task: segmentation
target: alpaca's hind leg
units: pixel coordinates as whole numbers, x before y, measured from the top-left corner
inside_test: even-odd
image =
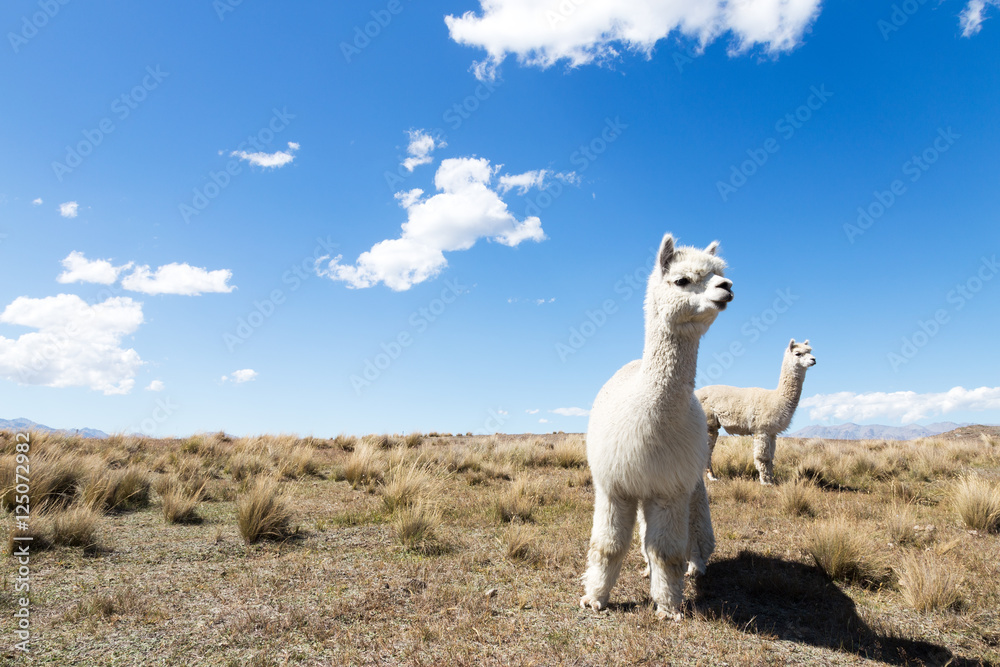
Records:
[[[690,501],[688,497],[669,499],[661,498],[642,501],[647,527],[644,546],[650,561],[651,574],[650,579],[651,596],[657,607],[657,615],[661,618],[683,619],[682,608],[685,563],[688,559],[688,538]]]
[[[707,468],[707,476],[710,481],[717,481],[717,478],[712,467],[712,458],[718,437],[719,437],[719,425],[713,425],[710,420],[708,427],[709,458]]]
[[[773,468],[773,460],[776,438],[772,435],[761,433],[759,434],[754,434],[753,447],[754,461],[760,477],[760,483],[763,485],[770,485],[774,484]]]
[[[640,550],[645,564],[645,568],[643,572],[643,577],[647,579],[650,575],[649,557],[646,553],[645,545],[646,543],[645,538],[647,527],[643,510],[641,504],[639,504],[637,513],[639,530],[640,546]]]
[[[703,480],[699,480],[690,500],[689,543],[690,552],[687,572],[688,576],[697,576],[705,573],[707,562],[715,548],[715,540],[711,520],[707,490]]]
[[[595,489],[595,509],[592,533],[588,555],[588,567],[584,577],[585,594],[580,600],[581,607],[589,606],[598,611],[607,607],[610,592],[618,577],[625,556],[631,543],[636,517],[637,501],[610,497],[600,489]]]

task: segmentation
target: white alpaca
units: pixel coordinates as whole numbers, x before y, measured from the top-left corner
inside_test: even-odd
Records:
[[[712,481],[716,479],[711,466],[711,458],[721,427],[732,435],[753,435],[753,454],[761,485],[774,484],[773,463],[777,435],[787,429],[799,402],[806,370],[817,363],[808,340],[797,344],[793,338],[785,350],[777,389],[771,390],[760,388],[739,388],[722,385],[713,385],[704,387],[695,392],[706,414],[710,448],[708,475]]]
[[[690,574],[702,573],[715,546],[703,473],[708,460],[708,439],[704,413],[693,393],[699,340],[732,297],[731,282],[723,277],[724,262],[715,256],[717,241],[703,251],[690,247],[675,247],[672,235],[666,234],[647,285],[645,304],[645,341],[642,358],[625,365],[601,389],[591,411],[587,436],[587,452],[595,490],[595,510],[581,605],[599,611],[606,607],[632,539],[637,511],[648,526],[643,535],[643,551],[652,564],[651,595],[660,617],[680,620],[685,562]]]

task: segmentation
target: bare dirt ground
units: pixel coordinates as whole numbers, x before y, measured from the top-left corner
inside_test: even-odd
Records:
[[[447,435],[319,439],[279,436],[233,439],[217,433],[178,441],[117,436],[105,441],[33,436],[31,454],[35,535],[56,545],[31,552],[31,653],[13,650],[16,561],[3,557],[4,594],[0,599],[1,664],[76,665],[604,665],[663,664],[718,665],[1000,664],[1000,539],[996,516],[977,530],[962,519],[960,485],[971,478],[1000,499],[1000,441],[989,436],[904,442],[778,441],[776,488],[756,484],[747,438],[720,438],[714,466],[722,479],[708,486],[718,547],[703,578],[688,584],[685,620],[681,624],[656,620],[637,547],[629,554],[608,612],[598,614],[578,606],[594,501],[581,435],[463,437]],[[280,480],[275,501],[291,514],[270,539],[247,545],[237,524],[240,508],[265,476]],[[195,514],[175,524],[165,520],[164,497],[174,491],[197,499]],[[6,507],[14,469],[14,434],[0,434],[0,480]],[[97,521],[89,530],[69,511],[91,508]],[[5,539],[13,532],[14,516],[7,508],[0,518]]]

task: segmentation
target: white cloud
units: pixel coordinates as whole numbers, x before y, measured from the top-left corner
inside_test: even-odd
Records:
[[[987,5],[991,5],[996,7],[1000,7],[1000,0],[970,0],[960,14],[959,18],[963,36],[970,37],[978,33],[981,29],[981,25],[985,19],[984,14]]]
[[[741,53],[759,45],[768,53],[787,51],[797,46],[820,10],[820,0],[718,0],[711,2],[696,0],[586,0],[480,0],[481,16],[469,11],[459,17],[448,15],[445,19],[451,38],[458,43],[486,50],[486,58],[474,64],[474,72],[479,79],[494,79],[499,64],[509,55],[515,55],[521,64],[546,68],[564,59],[572,67],[616,58],[621,48],[649,56],[657,42],[674,32],[696,41],[703,47],[728,32],[732,35],[731,55]]]
[[[532,415],[536,414],[541,410],[537,409],[527,409],[526,412],[527,414]]]
[[[340,255],[328,261],[326,267],[320,266],[327,256],[317,261],[316,270],[318,274],[347,283],[350,288],[365,288],[384,282],[390,289],[401,291],[435,276],[448,264],[443,253],[469,249],[482,237],[513,247],[524,241],[541,241],[545,239],[540,219],[534,216],[519,220],[509,211],[507,205],[490,185],[495,170],[486,158],[452,158],[443,160],[436,173],[434,181],[439,193],[427,198],[417,189],[396,194],[396,198],[408,214],[400,238],[382,240],[360,255],[355,265],[342,265]]]
[[[1,323],[38,329],[13,339],[0,336],[0,377],[23,384],[56,387],[85,387],[108,394],[125,394],[133,389],[135,372],[143,363],[135,349],[122,349],[121,341],[124,336],[134,333],[143,321],[142,304],[126,297],[115,297],[91,306],[77,295],[61,294],[44,298],[19,297],[6,307],[0,317]]]
[[[544,423],[549,423],[549,420],[544,418],[540,418],[539,421],[539,423],[546,424]]]
[[[410,139],[407,149],[408,157],[402,162],[402,166],[410,172],[417,166],[430,163],[434,159],[430,156],[434,149],[446,146],[445,142],[437,140],[424,130],[412,130],[408,132]]]
[[[71,202],[66,202],[59,205],[59,212],[62,217],[71,218],[77,217],[79,205],[76,201],[69,201]]]
[[[581,417],[589,416],[589,411],[576,407],[571,407],[567,408],[557,408],[550,411],[551,412],[562,416]]]
[[[120,272],[131,267],[132,263],[116,267],[108,260],[88,260],[80,251],[73,251],[61,262],[65,270],[56,279],[60,283],[88,282],[108,285],[113,284],[117,279]]]
[[[555,173],[549,170],[541,169],[512,175],[508,174],[501,175],[498,180],[498,190],[502,193],[506,193],[513,188],[517,188],[517,194],[523,195],[533,188],[545,188],[545,178],[555,178],[563,182],[575,185],[580,184],[580,176],[574,171],[566,173],[561,172]]]
[[[235,151],[231,152],[231,156],[237,157],[250,163],[253,165],[265,168],[278,168],[290,163],[294,160],[294,153],[300,148],[300,144],[293,142],[288,142],[288,150],[284,151],[277,151],[273,153],[258,152],[254,153],[249,153],[245,151]]]
[[[39,205],[43,204],[43,202],[42,198],[37,198],[32,201],[33,206],[34,205]]]
[[[145,265],[136,266],[133,271],[122,279],[122,287],[128,290],[154,295],[159,294],[198,295],[205,293],[227,293],[236,288],[228,283],[233,273],[229,270],[223,269],[211,271],[181,263],[171,263],[157,268],[155,272],[151,271],[149,266]]]
[[[252,381],[257,378],[258,373],[252,369],[241,369],[235,371],[229,376],[225,375],[221,377],[222,382],[230,382],[238,384]]]
[[[842,392],[831,394],[819,394],[802,400],[801,405],[810,408],[809,415],[811,419],[818,420],[834,419],[854,422],[882,418],[897,419],[903,424],[960,410],[973,411],[1000,410],[1000,387],[982,387],[975,389],[966,389],[960,386],[943,393],[928,393],[920,394],[910,391],[893,392],[889,393],[877,392],[858,394],[851,392]]]
[[[548,170],[541,170],[530,171],[520,174],[512,175],[504,174],[499,177],[499,185],[498,189],[501,193],[505,193],[514,187],[518,188],[517,194],[524,194],[534,187],[541,188]]]
[[[553,298],[546,299],[542,298],[538,299],[535,299],[534,303],[537,305],[543,305],[547,303],[552,303],[556,300],[555,297],[551,297]]]
[[[158,392],[163,390],[165,386],[163,382],[159,380],[153,380],[145,389],[148,391]]]

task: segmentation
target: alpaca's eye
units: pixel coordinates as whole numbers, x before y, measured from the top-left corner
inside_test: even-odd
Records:
[[[682,277],[675,280],[674,283],[676,286],[681,287],[687,286],[691,282],[687,277]]]
[[[795,356],[800,357],[802,356],[802,354],[801,352],[797,352],[796,351]]]

